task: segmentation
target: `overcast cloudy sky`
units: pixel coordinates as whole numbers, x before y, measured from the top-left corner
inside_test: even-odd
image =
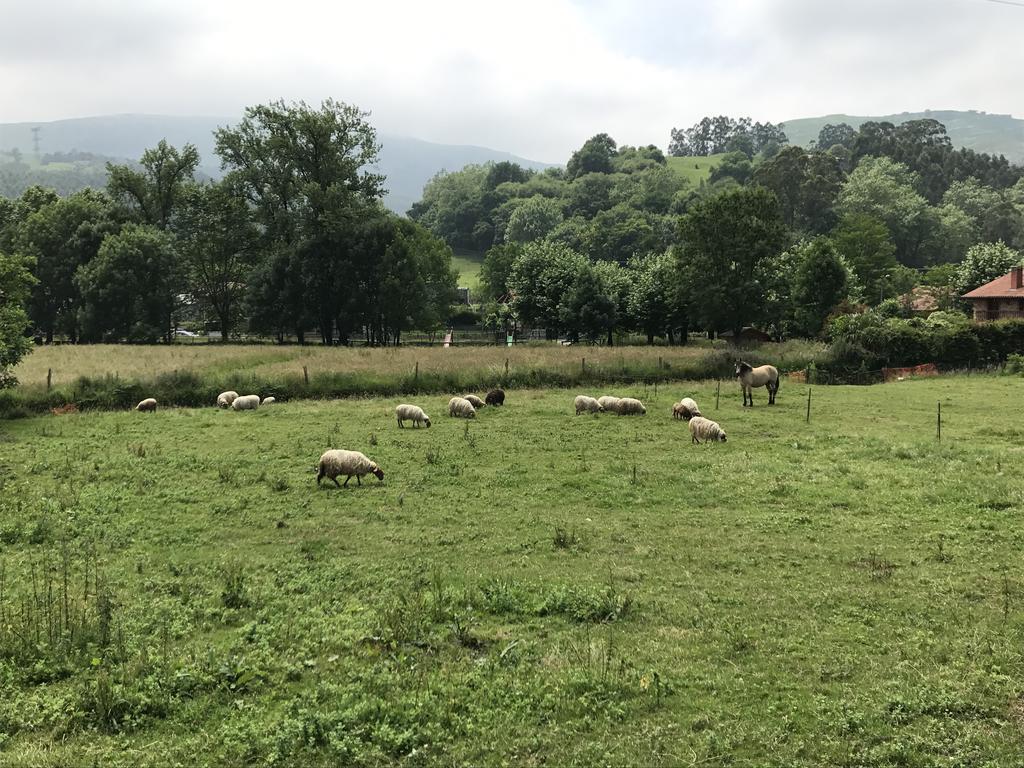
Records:
[[[678,0],[520,0],[500,3],[475,0],[340,2],[309,0],[39,0],[9,4],[0,25],[0,122],[33,121],[124,112],[235,117],[244,106],[282,97],[316,103],[328,95],[371,111],[377,129],[440,142],[478,144],[558,163],[589,136],[605,130],[621,143],[666,145],[672,126],[688,126],[705,114],[743,115],[774,121],[832,113],[875,114],[932,109],[974,109],[1024,116],[1024,6],[1005,0]]]

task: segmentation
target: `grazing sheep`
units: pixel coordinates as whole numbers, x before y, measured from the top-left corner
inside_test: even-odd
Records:
[[[725,431],[715,422],[703,417],[695,416],[689,421],[689,428],[691,435],[692,443],[697,443],[713,441],[726,442],[727,439]]]
[[[613,396],[603,396],[597,399],[599,404],[605,412],[617,412],[618,405],[620,398]]]
[[[232,409],[237,411],[244,410],[253,410],[258,408],[260,404],[260,397],[257,395],[247,395],[238,397],[232,402],[231,407]]]
[[[225,409],[231,407],[232,404],[239,396],[236,391],[227,391],[220,394],[217,398],[216,406]]]
[[[157,400],[154,398],[147,398],[138,403],[135,410],[141,412],[155,412],[157,409]]]
[[[488,392],[485,398],[485,403],[488,405],[497,406],[501,406],[504,404],[505,396],[505,392],[500,389],[495,389]]]
[[[640,400],[632,398],[620,398],[616,406],[616,412],[620,415],[646,415],[646,409]]]
[[[753,406],[752,389],[758,387],[765,386],[769,394],[769,404],[774,404],[780,383],[779,371],[772,365],[764,365],[754,368],[747,363],[741,361],[736,366],[735,375],[740,381],[743,394],[743,406]]]
[[[431,425],[430,419],[420,407],[409,404],[399,404],[395,410],[399,428],[404,428],[403,420],[411,420],[417,429],[422,422],[428,429]]]
[[[583,395],[579,395],[575,397],[574,403],[576,415],[578,415],[582,412],[595,413],[599,413],[604,411],[604,409],[597,400],[591,397]]]
[[[265,406],[271,404],[276,403],[276,398],[272,396],[268,396],[263,399],[260,405]]]
[[[690,398],[684,398],[673,406],[673,416],[674,418],[688,421],[695,416],[701,416],[701,413],[695,401]]]
[[[377,464],[360,452],[345,450],[327,450],[320,458],[318,467],[317,484],[320,485],[321,481],[325,476],[341,487],[336,478],[342,475],[346,475],[346,482],[342,485],[346,487],[352,475],[357,477],[357,483],[361,486],[361,477],[372,472],[382,483],[384,474]]]
[[[476,410],[485,407],[485,402],[475,395],[470,394],[468,395],[464,395],[464,399],[468,400]]]
[[[449,416],[472,419],[475,418],[476,412],[472,404],[467,399],[459,397],[453,397],[449,402],[448,411],[449,409]]]

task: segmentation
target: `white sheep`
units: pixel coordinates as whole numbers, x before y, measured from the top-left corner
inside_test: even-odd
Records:
[[[276,403],[276,398],[272,396],[269,396],[264,398],[260,404],[262,407],[267,405]]]
[[[419,406],[408,404],[399,404],[395,410],[399,428],[404,428],[403,420],[411,420],[416,428],[423,424],[428,428],[432,425],[429,417]]]
[[[779,372],[774,366],[764,365],[754,368],[747,363],[741,361],[736,365],[735,377],[739,378],[743,395],[743,405],[753,407],[752,389],[758,387],[765,386],[769,394],[769,404],[774,404],[780,381]]]
[[[726,442],[727,439],[725,431],[716,422],[700,416],[694,416],[689,423],[689,429],[691,434],[692,442],[698,444],[702,441],[707,442],[711,441]]]
[[[598,402],[605,412],[617,412],[617,409],[620,398],[613,396],[603,396],[598,398]]]
[[[247,410],[253,410],[258,408],[260,404],[260,397],[257,395],[238,396],[231,404],[231,408],[236,411]]]
[[[646,415],[646,409],[640,400],[632,398],[620,398],[616,406],[616,412],[620,415]]]
[[[472,404],[467,399],[459,397],[454,397],[450,399],[448,406],[449,416],[472,419],[475,418],[476,412]]]
[[[464,399],[469,401],[474,408],[475,409],[479,409],[485,407],[485,402],[477,396],[470,394],[464,395]]]
[[[576,415],[578,415],[582,412],[595,413],[599,413],[605,410],[596,399],[585,395],[579,395],[575,397],[574,403]]]
[[[147,398],[138,403],[135,410],[141,412],[155,412],[157,409],[157,400],[154,398]]]
[[[673,406],[673,418],[686,420],[687,421],[696,416],[702,416],[699,408],[694,400],[690,398],[684,398]]]
[[[225,409],[231,407],[232,403],[239,397],[238,392],[231,390],[220,393],[217,398],[216,406]]]
[[[357,477],[357,483],[361,486],[361,477],[367,474],[373,473],[382,483],[384,474],[377,464],[360,452],[334,449],[324,452],[320,458],[318,466],[317,484],[320,485],[321,481],[325,476],[340,487],[346,486],[353,475]],[[337,476],[346,475],[346,480],[343,485],[338,483]]]

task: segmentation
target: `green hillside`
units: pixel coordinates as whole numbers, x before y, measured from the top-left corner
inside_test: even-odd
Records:
[[[939,111],[927,110],[923,112],[910,112],[879,116],[859,116],[836,114],[784,121],[785,131],[791,143],[806,146],[816,140],[821,128],[828,124],[846,123],[855,128],[868,121],[885,121],[898,124],[912,120],[931,118],[944,124],[954,145],[973,149],[979,152],[1004,155],[1012,162],[1024,162],[1024,120],[1007,115],[993,114],[976,111]]]
[[[724,154],[717,154],[704,157],[698,156],[668,157],[668,166],[695,186],[708,178],[712,168],[720,162]]]

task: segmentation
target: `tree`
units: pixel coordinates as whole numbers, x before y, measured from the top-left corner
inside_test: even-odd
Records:
[[[1021,263],[1021,254],[1002,243],[980,243],[970,248],[959,266],[951,284],[955,295],[960,296],[993,280],[1009,272],[1011,268]]]
[[[496,301],[505,301],[508,293],[508,279],[515,260],[522,252],[522,246],[513,243],[493,246],[486,254],[481,268],[481,283],[486,297]]]
[[[601,280],[601,275],[593,264],[584,262],[569,285],[568,289],[559,302],[558,315],[560,324],[572,341],[578,341],[582,335],[592,342],[606,335],[611,336],[617,320],[617,297],[606,290],[609,286]]]
[[[421,200],[414,204],[408,213],[410,218],[427,227],[454,248],[486,250],[492,244],[494,236],[493,208],[497,201],[492,191],[501,185],[492,186],[491,206],[484,204],[488,180],[497,180],[498,174],[491,175],[498,166],[490,167],[478,165],[469,165],[459,171],[451,173],[441,172],[434,176],[424,188]],[[480,224],[491,225],[478,230]]]
[[[563,300],[575,284],[577,276],[590,267],[589,262],[585,257],[561,244],[545,241],[536,241],[525,246],[522,253],[514,262],[508,280],[512,309],[523,322],[531,325],[545,327],[551,333],[555,333],[561,329],[564,316],[561,310]]]
[[[830,236],[836,249],[852,267],[859,281],[864,287],[866,300],[871,304],[880,301],[881,292],[897,265],[895,257],[895,247],[892,243],[888,229],[882,221],[865,214],[850,214],[843,218]]]
[[[217,318],[223,341],[228,341],[237,322],[250,275],[257,262],[258,233],[250,217],[250,211],[245,201],[228,182],[205,186],[194,186],[184,194],[176,231],[187,284],[191,292],[206,304]]]
[[[587,140],[580,149],[573,153],[566,166],[566,174],[570,181],[585,174],[592,173],[610,173],[614,171],[612,161],[616,154],[617,144],[607,133],[600,133]]]
[[[937,214],[915,189],[918,177],[904,165],[893,161],[886,157],[870,157],[862,159],[838,195],[836,209],[840,216],[862,214],[884,221],[892,236],[898,261],[907,266],[924,266],[930,261],[930,255],[923,247],[934,234],[938,226]]]
[[[77,340],[77,326],[80,296],[74,280],[77,269],[95,258],[104,237],[116,231],[119,225],[114,213],[111,200],[101,192],[87,189],[65,198],[57,198],[27,215],[21,222],[13,239],[18,252],[34,258],[33,274],[37,279],[29,306],[29,314],[35,328],[44,334],[47,343],[53,342],[55,333],[64,333],[73,341]]]
[[[0,388],[11,386],[17,383],[11,370],[31,348],[31,342],[26,333],[29,321],[25,306],[29,298],[32,286],[35,281],[31,274],[31,258],[19,255],[11,255],[0,252]]]
[[[667,244],[663,235],[667,234],[654,225],[660,217],[652,217],[625,204],[621,203],[607,210],[599,212],[590,223],[584,237],[584,251],[590,259],[615,261],[623,266],[633,255],[663,250]]]
[[[796,267],[792,276],[791,298],[795,333],[805,336],[817,336],[821,330],[827,317],[837,305],[848,298],[849,280],[847,269],[835,247],[827,238],[820,237],[796,247],[797,256]]]
[[[315,322],[325,343],[332,344],[340,310],[357,302],[357,282],[349,278],[358,267],[345,257],[355,252],[351,240],[361,221],[377,215],[384,177],[369,170],[376,162],[379,150],[375,131],[359,108],[329,99],[316,110],[301,102],[286,105],[283,100],[248,108],[238,126],[216,130],[216,150],[229,172],[227,179],[249,199],[264,233],[262,246],[267,258],[278,262],[260,273],[282,281],[277,296],[289,304],[280,308],[295,324],[294,331],[303,342],[306,323]]]
[[[856,130],[846,123],[840,123],[838,124],[826,124],[819,132],[816,144],[817,149],[824,151],[828,150],[834,146],[838,145],[848,149],[852,148],[856,138],[857,134]]]
[[[730,191],[700,202],[680,221],[677,249],[685,302],[696,322],[715,333],[731,329],[738,336],[743,327],[760,320],[766,296],[763,274],[765,263],[781,251],[786,234],[775,195],[761,186]]]
[[[153,342],[161,338],[170,341],[172,331],[172,316],[181,284],[178,260],[170,236],[150,225],[128,224],[118,233],[105,238],[95,258],[80,268],[74,279],[83,300],[80,315],[81,338],[87,342],[106,341]]]
[[[411,222],[388,217],[393,230],[393,236],[377,265],[379,277],[374,281],[376,290],[371,289],[370,324],[376,327],[376,343],[400,343],[402,333],[411,329],[436,330],[445,321],[456,293],[457,276],[451,265],[451,248],[423,227]]]
[[[194,173],[199,163],[199,153],[195,146],[188,144],[180,151],[161,139],[156,148],[145,150],[140,161],[141,171],[126,165],[107,164],[108,178],[108,191],[113,199],[127,208],[138,222],[151,225],[165,231],[170,228],[173,216],[187,185],[194,182]]]
[[[649,345],[653,343],[655,337],[667,336],[670,343],[675,343],[675,329],[682,329],[682,343],[686,342],[686,312],[681,296],[681,285],[676,260],[668,250],[659,254],[651,254],[635,257],[629,262],[630,283],[628,293],[628,313],[632,326],[646,334]]]
[[[516,243],[526,243],[543,238],[549,233],[562,221],[563,217],[560,205],[556,200],[536,195],[525,200],[518,201],[509,219],[505,237],[507,242]]]
[[[780,211],[784,221],[790,228],[817,233],[825,232],[834,223],[833,206],[842,184],[843,175],[836,159],[832,155],[808,151],[796,146],[783,148],[773,157],[761,163],[753,173],[754,182],[774,192],[779,201]]]
[[[709,182],[714,183],[724,178],[733,178],[741,185],[746,183],[750,178],[753,172],[753,167],[747,154],[739,151],[731,151],[722,158],[719,164],[713,167],[709,176]]]

